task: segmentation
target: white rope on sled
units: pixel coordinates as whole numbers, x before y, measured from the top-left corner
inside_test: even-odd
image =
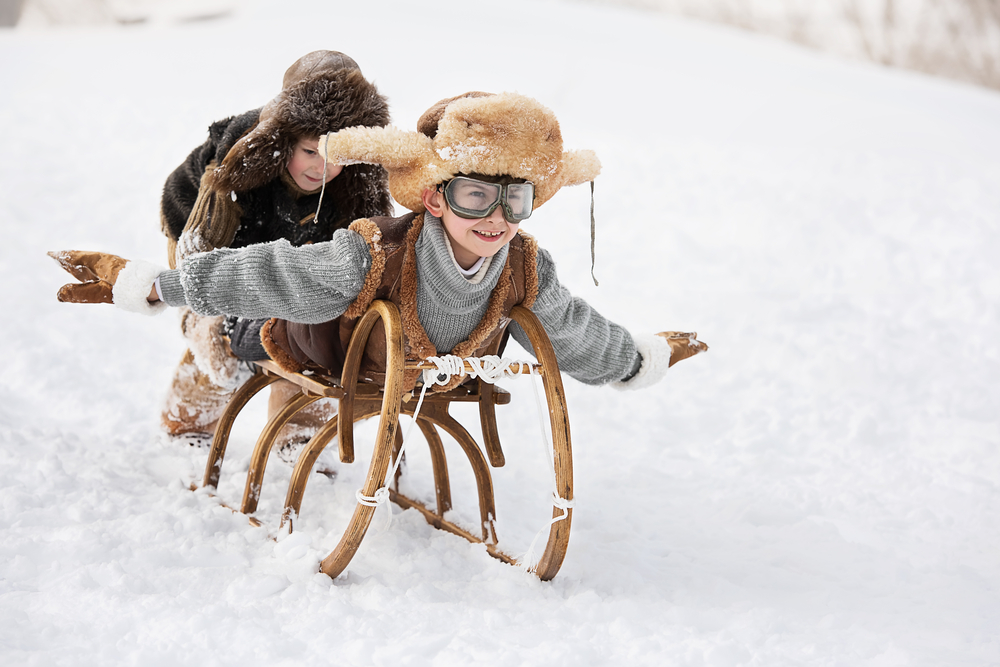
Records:
[[[372,496],[365,496],[362,489],[357,490],[356,497],[359,504],[375,508],[385,503],[387,520],[382,530],[386,530],[391,526],[392,518],[392,511],[388,502],[390,498],[388,486],[384,481],[384,485],[377,489]],[[388,479],[394,479],[397,471],[402,461],[406,446],[413,428],[417,421],[427,389],[437,382],[428,383],[426,380],[421,390],[418,402],[414,412],[412,420],[404,436],[400,449],[395,458],[393,467],[389,474]]]
[[[567,518],[569,514],[568,510],[574,507],[574,501],[563,498],[559,495],[556,481],[555,464],[552,452],[552,447],[549,442],[542,414],[541,402],[536,379],[538,374],[532,369],[531,375],[532,379],[531,384],[536,403],[540,432],[542,436],[541,443],[546,457],[549,463],[549,469],[552,474],[551,482],[553,491],[552,495],[554,507],[562,510],[562,514],[551,518],[535,535],[527,550],[518,560],[518,565],[526,571],[531,571],[537,564],[537,557],[535,551],[536,544],[546,530],[550,529],[552,525]]]
[[[540,374],[531,363],[491,355],[462,358],[455,355],[447,355],[439,357],[429,357],[427,361],[434,364],[434,368],[425,369],[422,374],[423,384],[415,410],[392,468],[387,479],[394,479],[403,457],[410,435],[419,415],[426,392],[431,386],[447,384],[453,376],[478,378],[493,385],[501,379],[517,377],[527,367],[532,378],[532,385],[542,437],[542,444],[549,462],[552,475],[553,505],[562,510],[562,515],[553,518],[539,530],[528,549],[518,563],[529,572],[535,564],[534,546],[543,532],[555,523],[568,517],[568,508],[573,508],[573,501],[560,497],[556,488],[554,461],[544,423],[540,399],[535,378]],[[387,520],[384,529],[391,527],[392,512],[388,502],[390,495],[388,486],[384,485],[375,491],[372,496],[366,496],[360,488],[355,494],[359,504],[375,508],[385,503],[387,510]],[[466,368],[467,362],[472,370]]]
[[[454,355],[447,355],[440,357],[429,357],[426,361],[435,364],[435,368],[425,370],[423,374],[425,385],[430,377],[435,384],[446,384],[452,375],[462,377],[468,376],[481,379],[487,383],[494,384],[502,379],[515,377],[523,373],[525,368],[533,372],[533,368],[530,363],[492,355],[462,358]],[[471,370],[466,368],[466,363],[471,366]],[[517,370],[512,370],[516,364]]]

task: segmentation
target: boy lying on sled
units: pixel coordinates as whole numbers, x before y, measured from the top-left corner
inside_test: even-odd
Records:
[[[692,334],[669,332],[640,337],[609,321],[559,283],[551,256],[518,226],[563,186],[590,182],[599,174],[599,161],[591,151],[563,152],[559,125],[552,112],[531,98],[509,93],[496,95],[474,92],[439,102],[420,117],[417,133],[389,127],[353,127],[324,137],[319,148],[332,164],[377,163],[388,169],[390,193],[411,212],[399,218],[359,219],[327,241],[295,248],[285,240],[234,249],[225,248],[187,257],[175,271],[106,254],[69,251],[52,255],[83,284],[64,285],[59,300],[94,302],[93,293],[79,299],[80,291],[107,290],[120,308],[153,314],[169,306],[189,305],[197,314],[241,317],[232,341],[235,354],[249,360],[269,358],[289,371],[323,368],[339,376],[350,332],[374,299],[389,299],[401,310],[406,358],[423,360],[448,353],[462,357],[480,356],[503,329],[515,304],[527,307],[539,318],[553,344],[561,371],[585,383],[640,389],[659,381],[671,364],[709,349]],[[531,349],[524,333],[512,323],[511,333],[527,350]],[[458,376],[434,390],[447,390],[466,379]],[[416,372],[405,379],[412,389]]]

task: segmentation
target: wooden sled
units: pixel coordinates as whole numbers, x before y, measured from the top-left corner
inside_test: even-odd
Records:
[[[354,422],[378,415],[379,421],[371,462],[361,494],[370,499],[389,482],[388,497],[400,507],[418,509],[433,526],[485,545],[489,554],[511,565],[517,560],[499,549],[495,528],[495,503],[490,466],[501,467],[505,461],[497,429],[495,406],[510,403],[509,392],[477,378],[447,392],[427,392],[416,422],[429,447],[436,499],[433,509],[398,492],[398,481],[384,479],[402,444],[398,414],[414,415],[418,397],[402,391],[404,369],[433,368],[433,363],[404,360],[402,327],[398,309],[388,301],[375,301],[357,324],[351,340],[341,378],[285,372],[270,361],[257,362],[258,371],[236,392],[220,418],[206,466],[203,486],[216,489],[230,432],[237,415],[255,394],[278,379],[287,379],[301,389],[270,419],[257,440],[251,460],[240,511],[251,516],[256,510],[267,460],[277,434],[296,412],[322,398],[339,399],[337,417],[326,423],[299,454],[286,495],[282,523],[290,530],[300,511],[308,478],[320,453],[336,436],[342,463],[354,462]],[[515,306],[510,318],[521,326],[531,342],[539,363],[532,365],[542,376],[551,426],[556,493],[564,502],[554,501],[551,524],[544,552],[533,570],[543,580],[551,580],[561,567],[568,545],[572,514],[572,456],[565,395],[553,348],[541,324],[530,310]],[[452,506],[447,460],[438,428],[450,435],[461,447],[473,469],[479,497],[481,535],[476,535],[443,518]],[[360,546],[377,507],[359,502],[337,547],[322,561],[320,570],[333,578],[343,572]],[[383,385],[359,379],[359,365],[371,331],[380,319],[385,330],[387,368]],[[451,402],[478,402],[485,455],[469,432],[448,413]]]

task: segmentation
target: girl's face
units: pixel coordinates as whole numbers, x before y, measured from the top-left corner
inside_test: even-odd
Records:
[[[341,173],[343,166],[330,163],[326,165],[324,178],[324,158],[318,151],[318,138],[302,138],[297,143],[294,149],[293,154],[287,165],[287,170],[298,187],[308,192],[318,190],[324,183],[328,182]]]
[[[502,208],[498,207],[488,217],[477,219],[466,219],[455,214],[448,205],[442,192],[428,189],[424,191],[423,200],[426,209],[433,215],[440,218],[450,242],[457,262],[464,269],[470,268],[482,257],[491,257],[512,240],[519,228],[519,224],[508,222],[503,216]]]

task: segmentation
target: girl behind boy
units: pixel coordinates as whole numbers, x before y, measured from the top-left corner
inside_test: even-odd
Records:
[[[171,267],[194,254],[224,247],[237,248],[286,238],[294,246],[331,240],[333,233],[358,218],[392,213],[384,169],[373,165],[340,166],[326,163],[316,148],[320,136],[349,126],[385,126],[390,120],[386,100],[362,74],[355,60],[337,51],[315,51],[299,59],[285,73],[281,93],[262,108],[216,122],[209,127],[209,137],[166,179],[161,206],[161,227],[168,240],[168,261]],[[232,323],[219,316],[201,316],[184,307],[181,314],[182,329],[189,346],[177,369],[162,412],[162,427],[169,434],[193,443],[210,441],[217,419],[231,396],[246,377],[226,342]],[[320,401],[288,425],[279,437],[279,453],[290,456],[295,444],[305,441],[326,418],[329,401]],[[270,412],[279,408],[294,389],[288,382],[271,386]]]

